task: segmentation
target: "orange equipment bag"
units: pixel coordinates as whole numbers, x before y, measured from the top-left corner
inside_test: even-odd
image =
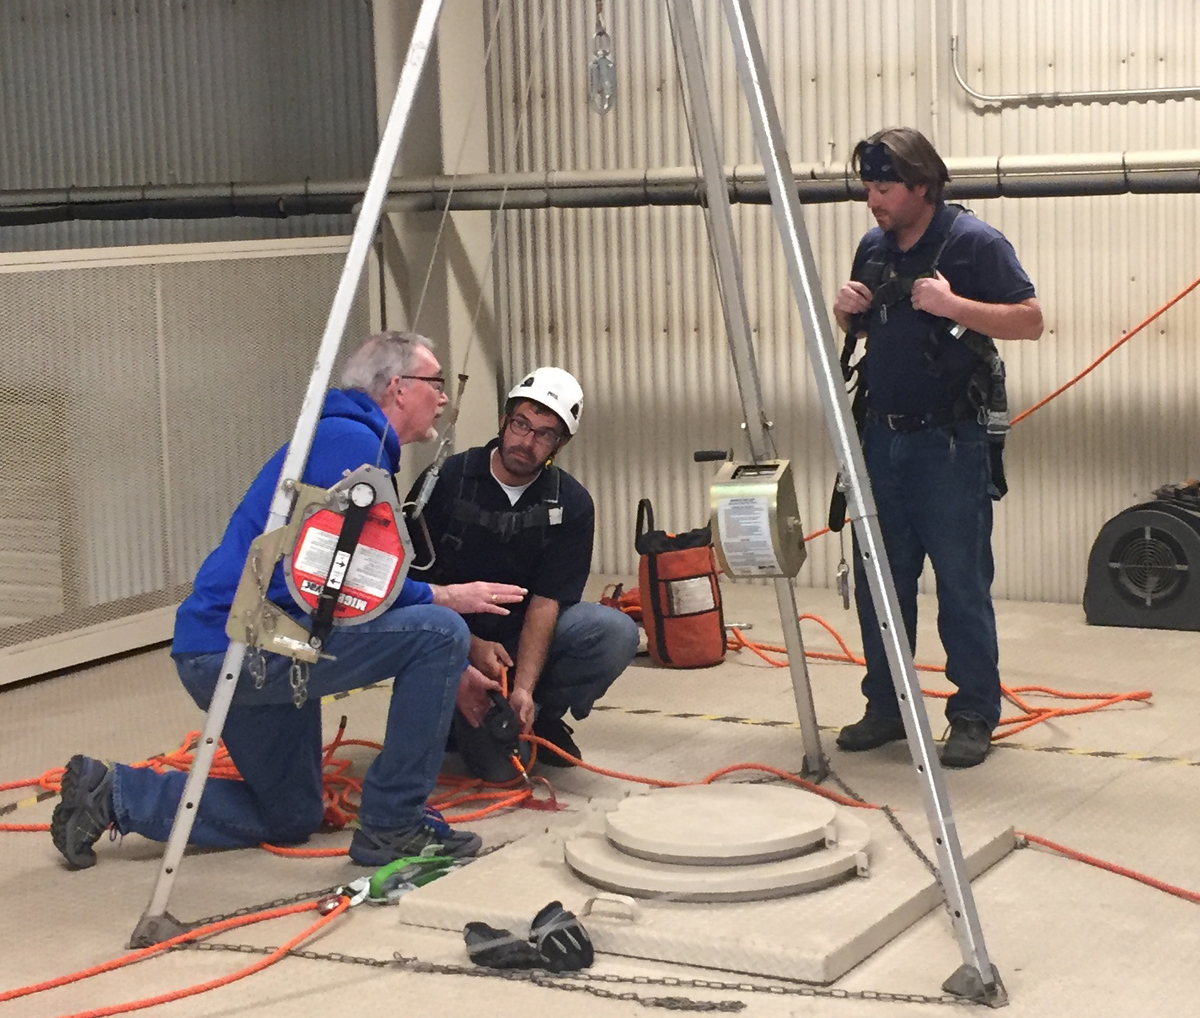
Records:
[[[648,498],[638,503],[635,548],[640,555],[639,588],[643,621],[650,657],[659,664],[681,668],[706,667],[724,660],[726,645],[721,599],[710,529],[708,525],[676,536],[654,528],[653,508]]]

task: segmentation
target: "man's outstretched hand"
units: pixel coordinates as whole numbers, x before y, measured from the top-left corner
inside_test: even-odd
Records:
[[[469,583],[444,586],[432,585],[433,603],[450,608],[460,614],[483,613],[505,615],[510,614],[505,605],[521,602],[527,595],[526,588],[510,584],[476,581]]]

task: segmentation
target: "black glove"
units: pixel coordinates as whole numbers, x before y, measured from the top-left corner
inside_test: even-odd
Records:
[[[470,961],[482,966],[500,969],[542,968],[543,961],[536,948],[530,942],[517,938],[511,931],[498,929],[481,922],[469,922],[464,928],[464,937]]]
[[[589,936],[574,914],[564,909],[559,901],[552,901],[541,909],[533,919],[529,938],[536,946],[536,952],[545,968],[552,972],[576,971],[590,966],[594,959],[594,948]]]

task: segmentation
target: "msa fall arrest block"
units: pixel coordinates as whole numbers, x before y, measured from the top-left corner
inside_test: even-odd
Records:
[[[1008,493],[1003,466],[1003,451],[1009,425],[1005,367],[993,339],[942,318],[926,336],[928,369],[935,376],[941,373],[945,360],[945,344],[958,341],[976,356],[976,367],[951,410],[954,420],[965,420],[975,416],[987,429],[991,474],[989,493],[994,501]],[[975,214],[958,204],[951,203],[946,206],[951,214],[944,233],[929,262],[904,275],[899,274],[892,259],[881,255],[866,262],[860,281],[872,292],[871,306],[852,320],[846,334],[840,360],[843,376],[852,394],[852,415],[861,436],[867,408],[867,393],[865,367],[866,353],[852,364],[860,333],[865,333],[874,315],[886,322],[889,307],[910,299],[916,279],[934,276],[958,216]],[[829,527],[836,532],[841,530],[846,516],[845,494],[839,477],[831,499]]]

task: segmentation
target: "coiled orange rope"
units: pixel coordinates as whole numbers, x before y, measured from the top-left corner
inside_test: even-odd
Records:
[[[992,737],[993,741],[1009,737],[1032,726],[1055,718],[1089,713],[1124,702],[1143,702],[1151,700],[1152,692],[1145,690],[1123,693],[1086,693],[1061,691],[1038,685],[1011,687],[1001,685],[1002,692],[1023,714],[1001,719]],[[728,649],[735,652],[746,648],[774,667],[788,667],[786,647],[751,642],[738,628],[730,628],[727,643]],[[841,649],[840,653],[812,651],[804,652],[807,658],[865,666],[865,660],[852,654],[845,642],[829,623],[816,615],[802,614],[798,619],[815,621],[831,634]],[[1030,705],[1019,694],[1039,694],[1066,700],[1090,700],[1090,704],[1074,708]],[[924,696],[945,699],[953,694],[947,691],[921,689]],[[945,673],[945,667],[918,663],[914,666],[919,671]],[[784,654],[784,660],[773,659],[772,654]]]

